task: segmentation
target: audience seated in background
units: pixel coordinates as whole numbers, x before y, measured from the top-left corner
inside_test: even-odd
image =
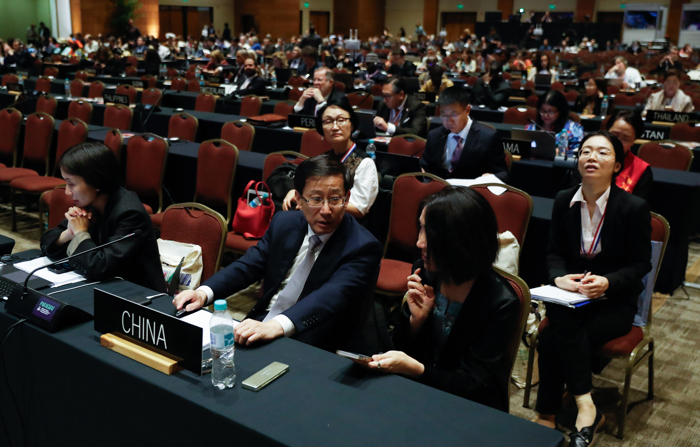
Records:
[[[427,137],[427,111],[425,105],[420,101],[405,92],[405,83],[402,77],[392,77],[387,83],[383,85],[382,92],[383,101],[379,103],[374,121],[375,126],[377,129],[390,135],[414,134],[423,137]]]
[[[691,98],[683,92],[680,88],[681,83],[680,79],[681,75],[677,70],[669,70],[664,79],[664,89],[658,92],[651,94],[644,108],[645,112],[648,110],[656,110],[658,111],[669,110],[686,113],[692,112],[694,108]]]
[[[294,107],[294,112],[299,114],[311,116],[316,116],[317,112],[327,103],[347,100],[346,95],[342,92],[335,89],[333,74],[332,70],[326,67],[322,67],[315,71],[313,77],[313,86],[306,89]]]

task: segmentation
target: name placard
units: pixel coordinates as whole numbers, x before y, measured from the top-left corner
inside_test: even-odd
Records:
[[[26,79],[30,77],[30,75],[29,71],[23,70],[16,70],[16,74]]]
[[[141,80],[132,80],[131,83],[133,87],[140,88],[146,88],[145,85],[146,82]]]
[[[312,116],[303,115],[295,114],[288,114],[288,123],[289,127],[315,128],[316,122],[316,118]]]
[[[20,92],[24,92],[24,86],[20,84],[16,83],[7,83],[6,86],[8,91]]]
[[[423,92],[414,92],[412,96],[421,101],[425,101],[429,103],[435,103],[435,99],[436,97],[435,93]]]
[[[655,126],[652,128],[646,128],[643,135],[640,139],[649,140],[665,140],[670,138],[671,127],[667,126]]]
[[[94,302],[94,330],[100,333],[117,333],[139,344],[148,346],[155,351],[177,360],[180,366],[201,376],[202,348],[202,328],[189,324],[174,317],[109,293],[99,289],[95,289]]]
[[[526,141],[522,140],[518,140],[503,138],[502,141],[504,150],[509,152],[513,155],[518,155],[525,159],[530,157],[531,142]]]
[[[104,103],[110,103],[119,104],[129,106],[129,99],[128,95],[125,95],[113,93],[108,93],[103,93]]]
[[[664,111],[649,110],[647,113],[647,121],[677,122],[687,122],[693,120],[693,116],[688,113],[682,113],[671,111]]]
[[[219,76],[218,76],[208,75],[210,76],[205,76],[206,83],[207,82],[215,84],[222,84],[223,82],[223,77]]]
[[[218,86],[200,86],[200,91],[204,93],[209,93],[215,95],[221,96],[225,96],[226,95],[226,91],[224,87]]]

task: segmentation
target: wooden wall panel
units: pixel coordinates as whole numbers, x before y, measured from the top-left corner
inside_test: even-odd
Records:
[[[690,3],[690,0],[670,0],[670,4],[669,6],[666,33],[669,37],[670,41],[677,45],[678,42],[680,29],[682,16],[682,8],[684,4]]]
[[[279,37],[288,38],[298,34],[300,23],[299,8],[299,4],[298,0],[269,0],[263,3],[246,0],[234,0],[234,13],[235,17],[233,29],[234,35],[249,30],[242,30],[241,16],[246,15],[251,15],[255,17],[255,23],[260,35],[271,34],[274,38]]]
[[[589,15],[589,21],[592,22],[594,18],[595,2],[590,0],[577,0],[576,2],[575,21],[583,23],[585,22],[585,17]]]
[[[439,6],[439,0],[425,0],[424,5],[423,24],[423,28],[427,35],[433,34],[437,34],[437,26]]]
[[[512,13],[513,15],[513,10],[514,0],[498,0],[497,4],[498,6],[498,10],[502,12],[502,19],[507,21]],[[595,2],[588,0],[591,4]]]
[[[359,2],[355,1],[339,0],[334,0],[333,5],[333,25],[334,33],[337,34],[348,35],[351,30],[359,29]],[[364,38],[366,36],[360,36]]]

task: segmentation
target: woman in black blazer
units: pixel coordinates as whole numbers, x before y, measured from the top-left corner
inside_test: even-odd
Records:
[[[71,260],[71,264],[90,281],[118,277],[160,292],[166,291],[156,239],[151,220],[136,194],[121,187],[119,163],[114,153],[101,143],[84,143],[68,150],[60,160],[58,166],[66,183],[65,193],[73,199],[74,205],[66,214],[66,219],[43,235],[40,242],[42,251],[51,258],[55,259],[82,252],[135,232],[132,237]]]
[[[393,341],[397,350],[375,355],[366,366],[385,372],[404,374],[422,383],[503,411],[508,411],[508,383],[512,365],[507,351],[513,334],[507,329],[517,327],[520,307],[518,298],[506,280],[494,271],[492,266],[498,251],[497,225],[495,216],[489,204],[480,194],[469,188],[459,187],[448,187],[427,199],[420,215],[420,231],[417,245],[422,255],[420,265],[408,279],[407,301],[402,318],[394,330]]]
[[[596,408],[591,398],[592,383],[591,352],[608,341],[627,334],[631,328],[637,309],[637,299],[643,288],[642,278],[651,268],[651,227],[649,206],[647,202],[622,190],[615,185],[614,179],[624,163],[624,150],[621,141],[608,132],[601,131],[590,134],[583,140],[578,155],[578,168],[582,178],[581,186],[562,191],[556,197],[553,211],[548,256],[547,260],[550,282],[562,289],[584,294],[594,302],[576,309],[550,304],[547,308],[550,325],[540,333],[538,352],[539,356],[540,382],[536,409],[538,413],[537,422],[555,428],[555,416],[560,409],[564,387],[575,397],[578,410],[576,429],[570,436],[570,446],[586,446],[592,443],[594,435],[604,422],[604,417]],[[604,295],[606,299],[597,301]]]

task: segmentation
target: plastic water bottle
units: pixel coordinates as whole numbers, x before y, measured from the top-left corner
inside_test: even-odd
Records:
[[[159,72],[159,76],[161,79],[165,79],[167,76],[167,68],[165,64],[161,64]]]
[[[374,160],[376,157],[376,147],[373,139],[370,139],[368,144],[365,150],[366,154],[372,159]]]
[[[558,134],[556,139],[557,141],[557,156],[566,156],[568,149],[568,132],[564,130]]]
[[[600,111],[601,116],[604,117],[607,115],[609,104],[608,97],[609,96],[605,95],[602,101]]]
[[[260,198],[256,196],[250,203],[249,206],[252,208],[256,208],[256,207],[261,205],[261,203]],[[263,201],[267,199],[268,195],[267,193],[261,193],[261,195],[263,199]]]
[[[71,92],[70,83],[69,79],[66,78],[64,83],[65,87],[65,94],[67,98],[71,98],[72,97]]]
[[[210,320],[210,326],[211,342],[210,349],[212,357],[212,383],[217,389],[233,388],[236,378],[236,371],[234,361],[234,345],[233,320],[226,310],[228,303],[224,300],[216,300],[214,304],[215,311]]]
[[[271,85],[273,89],[276,89],[277,87],[277,81],[276,74],[273,70],[271,76]]]
[[[20,86],[22,91],[24,91],[24,80],[22,76],[18,76],[18,83]]]

